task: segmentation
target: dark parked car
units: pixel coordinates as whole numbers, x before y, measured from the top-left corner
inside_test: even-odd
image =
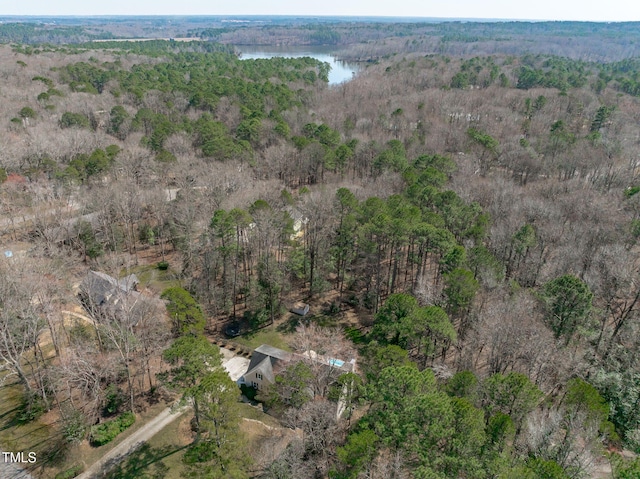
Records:
[[[224,333],[226,336],[231,338],[239,336],[241,333],[241,326],[239,322],[234,321],[226,325],[224,329]]]

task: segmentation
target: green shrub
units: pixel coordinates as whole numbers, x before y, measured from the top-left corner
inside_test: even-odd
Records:
[[[615,428],[615,426],[612,422],[608,421],[604,421],[600,426],[600,432],[604,438],[605,443],[610,446],[620,449],[623,447],[622,441],[618,433]]]
[[[70,479],[74,478],[80,474],[84,471],[84,467],[80,464],[76,464],[70,468],[57,474],[56,473],[55,479]]]
[[[168,270],[169,266],[169,263],[166,261],[161,261],[157,263],[157,268],[162,271],[164,271]]]
[[[71,325],[68,331],[69,340],[72,345],[77,345],[84,344],[88,343],[93,340],[93,333],[88,325],[77,320]]]
[[[69,403],[63,403],[61,406],[61,426],[60,428],[65,441],[72,444],[81,442],[86,436],[87,428],[87,420],[82,411],[76,409]]]
[[[258,393],[258,391],[256,388],[243,384],[240,386],[241,392],[244,396],[245,396],[250,400],[255,400]]]
[[[132,425],[135,421],[135,415],[131,412],[126,412],[117,418],[92,427],[90,435],[90,444],[95,447],[98,447],[106,444],[110,442],[122,432]]]
[[[624,192],[625,196],[628,198],[629,198],[635,195],[639,192],[640,192],[640,186],[635,186],[631,187],[630,185]]]
[[[332,301],[324,311],[324,313],[332,316],[336,315],[341,312],[340,311],[340,306],[336,301]]]
[[[32,81],[39,81],[45,84],[47,87],[52,88],[54,84],[52,80],[46,77],[40,76],[36,76],[32,78]]]
[[[135,423],[135,416],[133,412],[127,411],[120,416],[120,422],[122,430],[124,430],[129,427]]]
[[[91,430],[90,440],[90,444],[95,447],[98,447],[108,443],[114,439],[120,432],[119,424],[116,419],[96,426],[93,426]]]
[[[73,127],[84,128],[88,128],[90,125],[89,119],[87,116],[80,113],[64,112],[60,120],[59,124],[61,128],[69,128]]]
[[[170,152],[166,150],[162,150],[158,152],[157,152],[155,157],[156,161],[163,163],[173,163],[177,162],[177,158]]]
[[[345,336],[355,344],[362,344],[366,342],[366,339],[363,333],[360,329],[352,327],[348,327],[350,328],[345,328],[344,332]]]
[[[43,399],[39,394],[32,392],[25,394],[18,412],[17,419],[18,423],[25,424],[34,421],[43,415],[46,409],[46,405]]]
[[[36,112],[30,107],[24,107],[19,111],[19,116],[22,118],[35,118],[36,116]]]
[[[250,323],[251,328],[258,328],[266,323],[269,319],[269,311],[263,308],[253,311],[245,311],[242,317]]]
[[[110,416],[116,414],[121,406],[125,403],[126,398],[122,392],[118,389],[116,385],[112,384],[106,388],[105,395],[103,411],[103,415]]]
[[[156,235],[155,231],[153,227],[146,223],[141,223],[139,227],[139,234],[138,236],[140,241],[145,244],[154,245],[156,241]]]

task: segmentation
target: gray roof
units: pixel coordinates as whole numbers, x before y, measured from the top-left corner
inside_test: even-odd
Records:
[[[96,306],[101,305],[108,301],[117,285],[118,282],[112,277],[103,273],[95,271],[89,271],[79,287],[81,291],[91,303]]]
[[[305,218],[306,219],[304,215],[301,211],[296,208],[292,206],[288,206],[284,208],[285,210],[290,216],[294,221],[299,221],[304,222]]]
[[[118,279],[118,284],[119,288],[125,292],[129,292],[136,289],[135,288],[139,282],[138,278],[135,274],[131,274],[119,280]]]
[[[263,344],[254,350],[256,352],[268,356],[282,360],[289,360],[293,354],[291,353],[272,346]]]
[[[243,377],[247,377],[256,372],[259,371],[263,374],[264,379],[272,383],[275,381],[275,375],[273,369],[274,365],[270,357],[265,357],[253,367],[250,366],[246,373],[243,374]]]
[[[80,290],[85,306],[90,313],[123,315],[121,313],[136,307],[138,300],[142,299],[142,295],[134,289],[138,283],[138,278],[133,274],[119,280],[111,276],[101,272],[95,271],[89,271],[80,286]]]
[[[129,293],[134,290],[139,281],[137,277],[133,274],[118,280],[104,273],[96,271],[89,271],[80,286],[81,290],[94,305],[101,305],[110,300],[111,297],[119,293]]]
[[[275,381],[274,367],[278,362],[283,361],[287,362],[291,360],[293,354],[283,350],[264,344],[255,349],[246,372],[243,376],[247,376],[256,371],[261,371],[265,379],[271,382]]]
[[[247,376],[259,370],[269,381],[274,382],[274,369],[279,362],[289,362],[293,360],[311,360],[316,363],[323,364],[328,368],[333,369],[341,369],[345,371],[355,371],[355,360],[345,361],[335,358],[331,358],[319,357],[315,355],[291,353],[269,345],[264,344],[255,349],[246,372],[243,376]]]

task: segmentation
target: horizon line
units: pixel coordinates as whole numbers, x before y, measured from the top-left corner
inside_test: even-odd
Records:
[[[602,24],[623,23],[639,23],[640,20],[586,20],[564,19],[541,19],[519,18],[495,18],[473,17],[431,17],[398,15],[394,16],[384,15],[351,15],[329,14],[316,15],[310,14],[247,14],[242,14],[4,14],[0,14],[0,18],[94,18],[146,18],[150,17],[159,18],[189,18],[198,17],[209,18],[213,17],[224,18],[325,18],[365,19],[387,19],[418,20],[437,22],[481,22],[504,23],[508,22],[563,23],[567,22],[578,23],[598,23]]]

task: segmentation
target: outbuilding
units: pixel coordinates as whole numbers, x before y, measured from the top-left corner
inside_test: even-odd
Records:
[[[309,312],[310,308],[309,304],[308,304],[301,302],[296,302],[290,309],[291,312],[298,315],[302,316],[306,316]]]

